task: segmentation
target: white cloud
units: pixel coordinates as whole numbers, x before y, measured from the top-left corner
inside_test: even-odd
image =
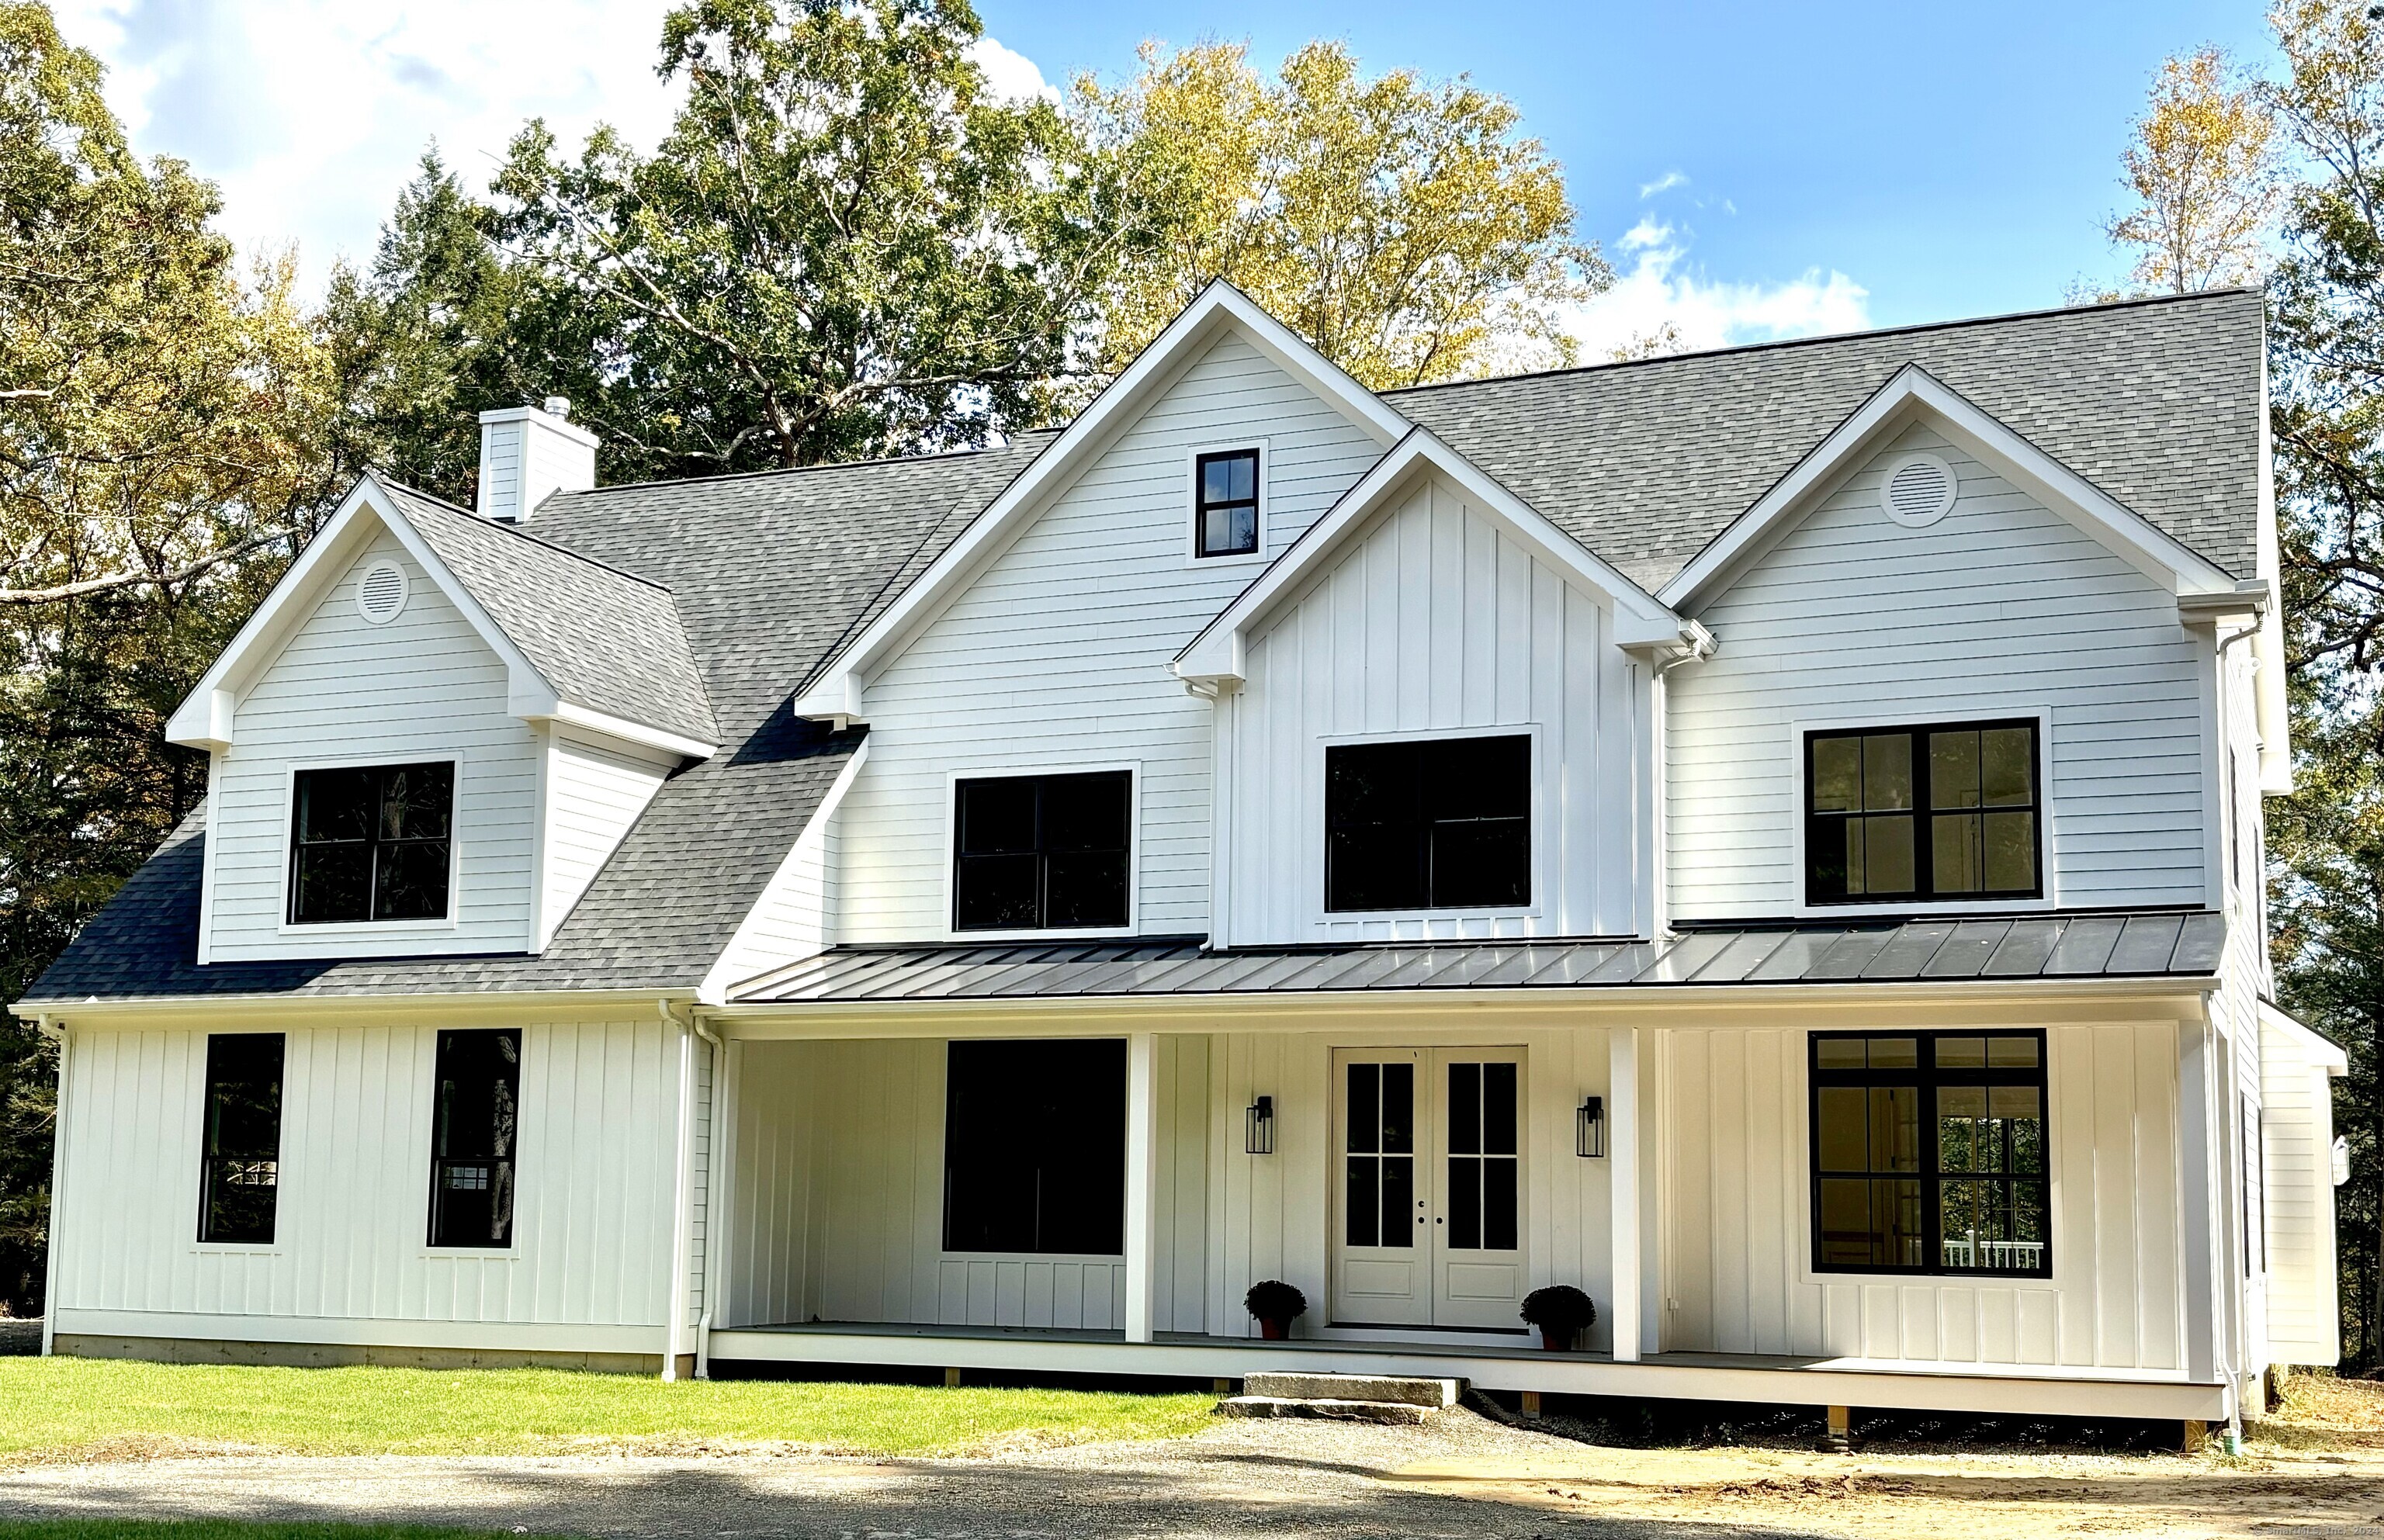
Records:
[[[1006,101],[1024,101],[1039,97],[1059,103],[1062,93],[1048,82],[1036,63],[988,36],[973,44],[968,54],[983,71],[995,96]]]
[[[178,155],[224,189],[223,228],[247,251],[298,242],[308,286],[319,287],[335,255],[368,260],[378,230],[425,148],[435,139],[446,162],[474,186],[482,185],[526,119],[541,116],[573,152],[597,121],[610,122],[636,144],[651,147],[666,129],[678,93],[656,77],[663,0],[55,0],[62,31],[108,64],[107,97],[143,154]],[[976,54],[998,90],[1011,95],[1049,92],[1032,62],[987,38]]]
[[[1631,262],[1611,289],[1578,309],[1571,320],[1571,331],[1583,342],[1585,360],[1597,361],[1637,339],[1660,336],[1667,325],[1676,328],[1683,351],[1863,329],[1871,325],[1867,307],[1868,290],[1842,272],[1813,269],[1785,281],[1713,280],[1688,260],[1687,240],[1675,228],[1645,216],[1615,243]]]
[[[1655,181],[1640,185],[1639,193],[1643,200],[1688,183],[1689,179],[1686,175],[1677,170],[1668,170]]]

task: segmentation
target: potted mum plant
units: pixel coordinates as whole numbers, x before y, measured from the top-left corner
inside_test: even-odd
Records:
[[[1304,1294],[1295,1286],[1282,1280],[1267,1280],[1252,1285],[1246,1296],[1246,1306],[1249,1314],[1260,1324],[1262,1340],[1284,1340],[1288,1338],[1292,1321],[1306,1312],[1307,1303]]]
[[[1596,1321],[1596,1310],[1589,1296],[1571,1285],[1544,1287],[1530,1293],[1521,1303],[1520,1316],[1526,1324],[1539,1327],[1545,1349],[1554,1351],[1572,1351],[1581,1336]]]

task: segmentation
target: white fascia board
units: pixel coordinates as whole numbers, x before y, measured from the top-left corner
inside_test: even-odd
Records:
[[[694,760],[709,759],[717,750],[718,745],[552,697],[552,692],[532,709],[525,711],[517,702],[514,713],[527,720],[553,722],[639,747]]]
[[[1178,653],[1171,667],[1188,684],[1208,693],[1243,681],[1248,641],[1306,579],[1347,546],[1379,511],[1391,504],[1420,477],[1438,474],[1456,485],[1485,516],[1526,547],[1611,602],[1617,643],[1626,648],[1694,649],[1705,634],[1425,429],[1412,429]]]
[[[763,908],[789,879],[796,864],[824,839],[826,828],[865,762],[870,745],[865,737],[847,760],[814,811],[713,965],[697,992],[697,1003],[708,1005],[725,1004],[731,987],[751,980],[727,977],[729,964],[737,958],[760,918]],[[791,964],[779,962],[753,977],[765,977]]]
[[[1211,282],[1062,434],[979,515],[951,546],[847,647],[794,703],[795,715],[845,725],[866,720],[863,683],[962,590],[1083,468],[1138,417],[1149,400],[1173,382],[1223,330],[1236,330],[1261,352],[1387,449],[1409,428],[1407,420],[1223,279]]]
[[[2323,1067],[2329,1078],[2346,1077],[2349,1071],[2347,1056],[2344,1051],[2270,1002],[2263,1000],[2258,1003],[2258,1016],[2263,1025],[2274,1029],[2296,1041],[2310,1062]]]
[[[2241,598],[2236,580],[1946,387],[1917,364],[1906,364],[1658,592],[1659,598],[1685,611],[1694,610],[1730,581],[1804,510],[1809,500],[1880,440],[1925,412],[1969,453],[2180,598],[2225,595]]]

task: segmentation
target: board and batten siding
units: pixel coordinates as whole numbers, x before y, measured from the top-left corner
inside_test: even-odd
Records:
[[[1661,1338],[1664,1349],[2003,1365],[2178,1371],[2185,1364],[2178,1119],[2179,1029],[2163,1023],[2047,1029],[2054,1273],[2048,1280],[1816,1274],[1811,1264],[1809,1119],[1805,1033],[1789,1030],[1667,1029],[1652,1034],[1659,1057],[1661,1233],[1666,1300]]]
[[[2266,1134],[2267,1254],[2266,1339],[2270,1361],[2300,1365],[2330,1365],[2340,1361],[2341,1333],[2337,1293],[2335,1193],[2332,1178],[2332,1127],[2330,1089],[2325,1067],[2307,1057],[2302,1042],[2287,1030],[2270,1025],[2262,1029]]]
[[[203,962],[336,955],[356,957],[524,951],[529,947],[540,748],[538,734],[508,711],[506,666],[393,537],[383,532],[334,584],[238,706],[234,743],[214,764],[206,856],[210,905]],[[374,934],[354,927],[287,927],[283,925],[292,766],[402,762],[456,758],[453,925],[434,929],[411,925]],[[357,611],[354,590],[362,573],[386,560],[404,569],[411,590],[404,612],[384,625],[370,624]]]
[[[1800,726],[1918,723],[2050,710],[2048,891],[2065,907],[2205,905],[2211,880],[2205,848],[2208,642],[2179,624],[2174,597],[2098,543],[1919,425],[1855,474],[1695,616],[1718,637],[1718,655],[1668,676],[1668,855],[1670,914],[1702,920],[1792,915],[1804,899],[1795,854],[1801,788]],[[1915,450],[1943,455],[1961,478],[1956,504],[1940,523],[1913,530],[1892,522],[1877,504],[1881,478],[1896,456]]]
[[[1609,608],[1502,532],[1453,485],[1434,476],[1375,521],[1345,556],[1315,578],[1248,647],[1246,685],[1223,702],[1228,776],[1223,927],[1232,944],[1642,933],[1648,922],[1646,839],[1637,832],[1653,821],[1642,733],[1647,716],[1640,671],[1614,646]],[[1476,916],[1327,914],[1324,906],[1324,756],[1330,742],[1498,730],[1527,732],[1533,737],[1533,901],[1527,912]]]
[[[678,761],[636,755],[587,741],[565,728],[549,733],[538,946],[542,951]]]
[[[946,1041],[937,1040],[744,1042],[740,1043],[729,1222],[737,1238],[725,1274],[715,1327],[806,1321],[1115,1329],[1124,1324],[1123,1258],[946,1252],[942,1246]],[[1205,1035],[1158,1038],[1160,1196],[1156,1211],[1158,1330],[1201,1331],[1207,1218],[1209,1041]]]
[[[201,1244],[197,1238],[207,1034],[205,1030],[77,1028],[66,1095],[65,1207],[54,1309],[61,1334],[656,1353],[667,1314],[676,1153],[676,1046],[654,1019],[528,1023],[524,1032],[514,1246],[505,1251],[430,1250],[427,1240],[437,1027],[423,1026],[305,1027],[286,1031],[277,1226],[270,1246]]]
[[[1189,559],[1191,451],[1265,439],[1268,551],[1278,551],[1330,507],[1381,453],[1378,444],[1237,336],[1224,337],[1190,367],[867,686],[871,756],[846,805],[839,942],[911,941],[947,933],[950,776],[1135,764],[1137,768],[1136,923],[1145,934],[1206,931],[1210,894],[1211,705],[1187,694],[1168,662],[1260,569],[1248,561]]]

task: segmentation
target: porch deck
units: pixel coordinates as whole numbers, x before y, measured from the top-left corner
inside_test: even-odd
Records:
[[[1152,1342],[1130,1343],[1119,1330],[973,1326],[889,1323],[804,1323],[714,1329],[709,1353],[716,1360],[1236,1380],[1253,1372],[1343,1372],[1461,1378],[1490,1390],[1986,1413],[2212,1420],[2225,1416],[2223,1386],[2191,1383],[2183,1374],[2070,1367],[1972,1365],[1669,1351],[1621,1363],[1602,1352],[1548,1353],[1519,1337],[1514,1345],[1348,1339],[1262,1340],[1161,1332]]]

